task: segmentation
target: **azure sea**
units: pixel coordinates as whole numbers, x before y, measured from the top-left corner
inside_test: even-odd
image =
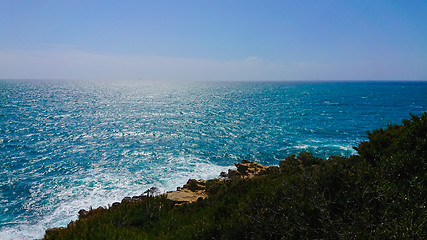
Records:
[[[190,178],[213,178],[243,159],[254,160],[266,165],[276,165],[288,155],[306,151],[323,158],[333,155],[348,156],[357,152],[352,148],[368,138],[366,131],[385,127],[389,124],[399,124],[402,119],[427,111],[427,82],[207,82],[187,83],[51,81],[31,80],[0,80],[0,239],[28,239],[41,238],[47,228],[63,226],[76,219],[78,210],[106,206],[127,196],[139,195],[149,188],[154,186],[164,191],[172,190],[182,185]]]

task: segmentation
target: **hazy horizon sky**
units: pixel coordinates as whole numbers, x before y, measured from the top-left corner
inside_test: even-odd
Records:
[[[376,0],[344,1],[321,0],[305,1],[160,1],[46,1],[30,1],[0,0],[0,79],[78,79],[101,80],[200,80],[229,81],[324,80],[427,80],[427,1]]]

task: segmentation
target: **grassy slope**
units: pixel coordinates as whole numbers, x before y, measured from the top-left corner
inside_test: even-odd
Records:
[[[254,179],[233,179],[223,182],[212,180],[207,183],[209,198],[195,203],[181,206],[175,206],[163,198],[148,198],[141,202],[133,203],[126,203],[107,209],[92,210],[87,216],[80,216],[80,220],[69,225],[66,229],[51,231],[46,235],[46,239],[345,239],[427,239],[427,153],[427,113],[420,116],[414,116],[409,120],[404,120],[402,125],[394,125],[368,133],[369,141],[361,143],[357,149],[361,156],[341,157],[332,157],[328,160],[316,158],[309,153],[302,152],[299,156],[291,156],[280,162],[280,167]]]

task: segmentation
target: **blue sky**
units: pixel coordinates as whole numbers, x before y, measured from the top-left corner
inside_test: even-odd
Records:
[[[258,80],[427,80],[427,1],[422,0],[392,1],[361,0],[357,1],[320,0],[312,1],[220,1],[68,1],[9,1],[0,0],[0,78],[22,78],[131,80],[135,79],[154,80],[232,80],[237,81]]]

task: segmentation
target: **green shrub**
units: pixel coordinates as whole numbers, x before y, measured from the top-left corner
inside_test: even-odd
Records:
[[[327,160],[314,157],[310,153],[302,152],[298,156],[292,155],[279,162],[279,168],[273,168],[262,175],[249,179],[233,178],[226,180],[208,180],[205,187],[209,197],[190,204],[176,206],[163,197],[141,199],[137,202],[128,201],[107,209],[93,209],[65,229],[50,230],[46,235],[45,239],[427,239],[427,169],[426,165],[427,137],[427,116],[425,112],[422,116],[412,116],[410,120],[404,120],[402,125],[391,125],[385,129],[374,130],[368,134],[369,141],[362,142],[357,148],[359,155],[347,157],[332,156]],[[197,187],[195,182],[188,181],[189,186]]]

